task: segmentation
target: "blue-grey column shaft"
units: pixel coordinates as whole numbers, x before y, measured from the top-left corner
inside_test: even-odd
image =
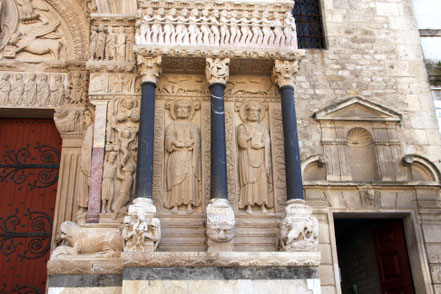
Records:
[[[283,129],[284,133],[285,160],[286,174],[286,180],[287,198],[288,200],[297,199],[304,199],[303,194],[303,190],[300,155],[299,149],[297,125],[294,98],[294,88],[291,86],[284,86],[279,89],[281,94],[282,106]]]
[[[225,130],[224,92],[225,85],[218,83],[214,83],[210,86],[211,98],[211,186],[210,197],[211,199],[220,198],[228,199],[227,180],[226,155]]]
[[[154,121],[155,99],[155,91],[156,85],[151,82],[144,82],[142,85],[142,93],[140,111],[139,136],[137,160],[136,180],[135,187],[135,198],[152,198],[153,163],[153,151]]]

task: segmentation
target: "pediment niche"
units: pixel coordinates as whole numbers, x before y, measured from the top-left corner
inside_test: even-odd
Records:
[[[341,102],[334,104],[314,113],[313,117],[319,121],[356,121],[399,122],[401,121],[401,115],[394,111],[378,104],[369,101],[360,97],[351,97]]]

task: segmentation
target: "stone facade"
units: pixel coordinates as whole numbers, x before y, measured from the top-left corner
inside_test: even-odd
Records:
[[[291,1],[265,1],[183,2],[131,0],[118,2],[105,0],[63,1],[53,0],[25,1],[1,0],[0,108],[17,112],[37,108],[55,110],[54,119],[63,140],[54,222],[52,259],[48,264],[50,293],[141,293],[146,283],[160,294],[180,287],[205,292],[212,282],[236,294],[259,289],[265,294],[276,283],[283,286],[280,293],[341,293],[334,221],[336,217],[369,218],[399,218],[403,221],[414,285],[418,293],[441,293],[441,240],[440,195],[441,141],[411,0],[320,1],[327,47],[322,50],[297,48]],[[278,88],[295,87],[295,99],[304,197],[287,193],[286,143],[282,100]],[[212,128],[215,85],[222,85],[224,108],[219,114],[225,117],[226,199],[212,199],[211,143],[217,134]],[[141,158],[148,140],[150,145],[151,177],[150,195],[140,195]],[[55,236],[60,236],[66,244],[57,247]],[[152,135],[144,136],[146,119]],[[144,115],[149,106],[154,115]]]

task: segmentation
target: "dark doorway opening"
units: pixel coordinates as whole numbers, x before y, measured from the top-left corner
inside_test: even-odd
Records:
[[[402,220],[400,219],[335,219],[335,228],[337,251],[340,270],[342,294],[372,294],[376,293],[389,294],[410,294],[414,292]]]

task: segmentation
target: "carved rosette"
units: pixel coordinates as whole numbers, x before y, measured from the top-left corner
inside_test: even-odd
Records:
[[[216,59],[211,58],[207,58],[206,61],[206,78],[210,85],[213,84],[217,83],[225,85],[228,81],[229,77],[229,69],[230,59],[228,58],[223,59],[215,58]]]
[[[151,199],[145,198],[138,198],[133,201],[133,204],[128,207],[128,215],[124,217],[122,232],[122,237],[124,241],[124,251],[147,251],[151,252],[156,250],[160,242],[161,236],[160,220],[154,217],[156,213],[156,208]]]
[[[229,204],[227,199],[211,199],[207,207],[207,216],[206,229],[208,250],[209,252],[220,251],[233,251],[234,249],[233,238],[235,234],[235,223],[234,212]]]
[[[288,200],[284,217],[280,225],[279,244],[279,249],[282,251],[318,251],[319,223],[317,219],[312,214],[312,208],[306,205],[305,201],[301,199]]]
[[[280,88],[285,86],[289,86],[294,87],[295,81],[294,77],[297,72],[299,68],[299,63],[301,55],[299,54],[295,60],[291,61],[283,60],[285,61],[279,60],[275,60],[272,76],[275,84]]]
[[[146,57],[141,55],[137,55],[137,58],[138,70],[141,75],[142,79],[142,83],[147,82],[157,84],[161,71],[162,58],[161,56],[153,57]]]

